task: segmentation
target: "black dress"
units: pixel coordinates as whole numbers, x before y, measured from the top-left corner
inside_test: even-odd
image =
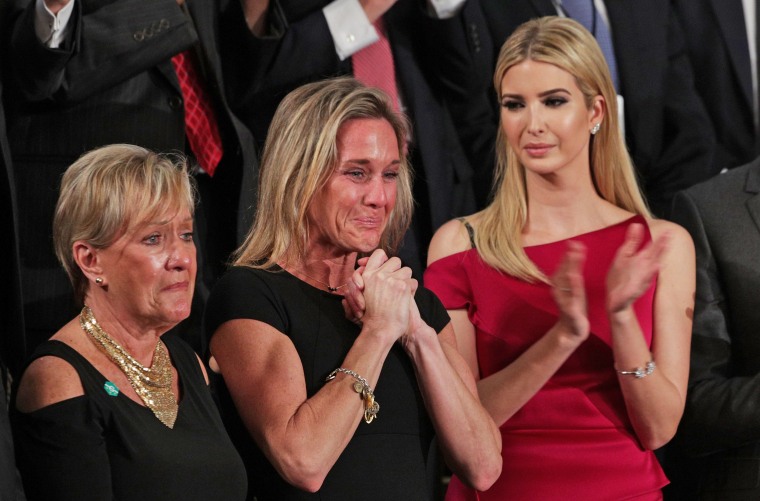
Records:
[[[49,341],[39,345],[32,359],[52,355],[65,360],[76,369],[84,387],[84,395],[59,402],[30,413],[14,412],[12,416],[19,466],[29,500],[157,500],[240,500],[245,498],[247,483],[243,464],[225,431],[194,352],[181,339],[164,338],[166,345],[178,374],[182,396],[174,428],[170,429],[160,422],[151,411],[122,394],[112,396],[104,389],[107,379],[75,350],[60,341]]]
[[[362,421],[346,448],[328,474],[320,490],[312,494],[286,483],[269,463],[245,429],[225,388],[220,384],[220,406],[229,432],[245,461],[251,486],[250,500],[254,494],[259,501],[324,500],[380,501],[432,499],[436,477],[436,455],[433,450],[434,432],[420,393],[412,364],[402,347],[397,342],[387,356],[375,388],[375,394],[381,407],[377,419],[369,425]],[[294,344],[302,362],[308,397],[313,396],[325,383],[326,376],[341,364],[360,331],[359,327],[345,318],[340,296],[317,289],[282,270],[267,271],[235,266],[214,287],[208,302],[205,323],[207,335],[211,336],[220,325],[231,319],[253,319],[267,323],[290,338]],[[439,333],[449,322],[449,317],[442,305],[430,291],[420,288],[415,296],[422,318]]]

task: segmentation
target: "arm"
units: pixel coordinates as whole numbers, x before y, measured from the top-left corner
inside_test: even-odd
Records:
[[[450,323],[438,334],[420,319],[416,304],[412,301],[410,329],[404,337],[402,342],[414,365],[417,378],[447,464],[465,483],[480,491],[488,489],[501,474],[501,436],[491,417],[480,403],[474,379],[467,365],[457,351],[456,339]]]
[[[450,312],[459,350],[474,375],[478,378],[477,387],[482,403],[499,427],[536,394],[556,371],[588,336],[589,328],[585,310],[585,293],[581,271],[586,252],[582,246],[573,244],[569,249],[552,281],[556,284],[553,293],[561,311],[560,319],[548,332],[514,361],[499,371],[481,379],[475,349],[475,328],[468,318],[466,310],[454,310]],[[469,242],[463,227],[458,221],[452,221],[441,227],[430,242],[429,262],[468,248]]]
[[[760,397],[760,373],[740,374],[735,353],[738,336],[745,335],[755,337],[756,331],[732,332],[728,317],[729,306],[723,286],[719,263],[713,250],[714,240],[711,236],[696,201],[686,192],[681,192],[674,198],[673,219],[686,228],[693,237],[696,249],[697,283],[688,395],[685,414],[679,429],[679,445],[692,454],[708,454],[760,440]]]
[[[74,499],[98,501],[112,498],[110,463],[100,426],[94,418],[77,373],[71,365],[56,357],[41,357],[31,364],[22,377],[17,396],[17,410],[11,414],[18,464],[29,499],[62,500]]]
[[[695,282],[693,245],[687,231],[667,221],[651,221],[653,241],[638,251],[645,229],[640,225],[631,225],[608,274],[606,303],[612,334],[612,346],[616,370],[630,371],[653,359],[657,365],[655,371],[647,377],[637,378],[631,375],[618,375],[627,410],[636,434],[644,449],[656,449],[668,442],[675,433],[684,409],[689,362],[688,357],[691,331]],[[633,302],[647,290],[658,271],[657,286],[654,298],[654,328],[651,355],[633,309]]]
[[[487,490],[501,473],[501,436],[493,421],[479,401],[474,378],[467,364],[457,351],[456,340],[451,324],[446,325],[439,334],[421,318],[416,301],[410,301],[409,323],[401,342],[412,361],[423,398],[432,421],[446,461],[450,468],[466,483],[477,490]],[[362,293],[364,264],[365,259],[361,259],[353,279],[350,283],[344,305],[348,319],[364,319],[365,303]],[[412,280],[412,294],[416,289],[416,281]]]
[[[69,22],[72,26],[63,48],[49,49],[37,39],[34,29],[34,3],[27,0],[14,0],[9,21],[11,63],[13,68],[11,81],[24,98],[33,101],[52,99],[78,101],[109,88],[162,62],[168,61],[171,56],[190,47],[197,39],[197,35],[176,0],[123,0],[99,3],[97,7],[89,10],[78,1],[75,5],[75,10]]]
[[[319,489],[326,476],[352,437],[364,413],[364,404],[353,388],[354,378],[340,373],[308,399],[301,361],[291,340],[272,327],[259,321],[238,319],[226,322],[217,329],[211,341],[211,349],[242,419],[254,439],[274,467],[287,482],[312,493]],[[374,388],[388,352],[407,327],[410,297],[409,268],[401,268],[399,259],[384,261],[377,250],[368,263],[364,276],[367,307],[361,332],[340,365],[361,374]]]

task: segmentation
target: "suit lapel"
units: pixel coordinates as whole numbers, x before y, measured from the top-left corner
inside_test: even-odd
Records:
[[[747,104],[750,108],[753,104],[751,71],[751,63],[746,32],[746,27],[743,15],[743,8],[741,0],[709,0],[728,48],[730,59],[740,82],[743,94]]]
[[[751,217],[760,233],[760,160],[756,160],[754,166],[748,171],[746,184],[745,185],[745,192],[754,195],[746,201],[746,205]]]

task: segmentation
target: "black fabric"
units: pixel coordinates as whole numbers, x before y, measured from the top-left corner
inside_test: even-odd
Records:
[[[464,226],[468,234],[469,239],[472,249],[476,248],[475,237],[474,229],[466,219],[462,217],[457,218]]]
[[[182,340],[167,338],[165,342],[178,373],[182,395],[175,427],[170,429],[160,422],[150,410],[120,393],[115,398],[104,391],[105,377],[81,355],[69,346],[57,341],[47,341],[39,346],[32,357],[57,356],[76,368],[85,391],[83,396],[65,400],[30,413],[12,412],[18,462],[29,500],[178,500],[243,499],[246,491],[246,479],[243,464],[225,432],[194,352]]]
[[[186,145],[183,98],[170,60],[173,55],[193,47],[201,58],[205,80],[224,146],[224,156],[213,178],[198,173],[201,199],[196,215],[199,255],[197,318],[202,317],[203,293],[219,276],[230,252],[240,243],[252,220],[258,165],[253,136],[231,111],[224,92],[218,36],[227,29],[216,18],[238,0],[185,0],[184,5],[190,19],[174,0],[77,1],[69,25],[73,34],[61,49],[47,49],[34,34],[34,0],[6,0],[1,4],[7,15],[7,23],[0,32],[0,50],[5,78],[5,106],[19,220],[20,273],[26,329],[26,357],[82,309],[73,299],[72,289],[53,252],[51,228],[60,179],[67,167],[88,150],[114,143],[132,143],[158,152],[190,152]],[[203,351],[204,341],[198,338],[199,324],[186,324],[178,329],[199,353]]]
[[[432,487],[436,476],[435,454],[431,452],[434,432],[418,388],[412,363],[398,342],[388,354],[374,392],[382,408],[379,418],[369,425],[362,422],[346,448],[326,478],[320,491],[313,494],[302,491],[286,483],[272,467],[247,433],[224,386],[219,389],[220,405],[228,430],[246,463],[253,495],[260,501],[313,500],[357,500],[432,499]],[[210,339],[217,327],[229,320],[244,318],[265,322],[289,337],[298,351],[304,370],[308,397],[314,395],[325,383],[325,377],[340,365],[360,331],[359,327],[345,318],[340,296],[317,289],[282,270],[267,271],[235,266],[220,280],[209,298],[205,321],[206,332]],[[449,322],[448,315],[438,299],[427,289],[419,288],[416,299],[422,318],[439,333]]]

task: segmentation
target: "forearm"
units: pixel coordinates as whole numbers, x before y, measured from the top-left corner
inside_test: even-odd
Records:
[[[439,339],[432,327],[417,334],[413,343],[407,343],[406,348],[413,362],[416,374],[425,403],[436,430],[438,439],[449,467],[466,483],[478,490],[488,489],[498,477],[501,471],[501,437],[497,427],[478,399],[474,382],[468,368],[455,349]],[[472,383],[468,387],[463,377]]]
[[[499,371],[477,382],[477,387],[483,404],[497,424],[501,425],[510,418],[537,393],[571,355],[582,341],[565,335],[559,326],[555,326],[514,361]]]
[[[284,413],[288,418],[279,424],[263,423],[259,443],[274,466],[287,482],[310,492],[318,490],[329,472],[363,421],[365,410],[365,405],[361,395],[355,391],[354,384],[358,380],[347,374],[338,371],[334,379],[327,381],[317,393],[301,403],[290,413]],[[359,336],[339,367],[353,371],[366,380],[371,388],[375,387],[387,355],[392,344],[365,333]],[[379,403],[382,403],[382,396],[378,396]]]
[[[649,375],[639,378],[629,374],[625,375],[618,374],[618,378],[628,414],[635,432],[642,446],[646,449],[656,449],[668,442],[674,435],[683,412],[684,404],[684,395],[679,392],[678,387],[668,376],[668,368],[664,361],[660,360],[660,365]],[[610,316],[614,365],[610,370],[625,371],[632,371],[638,368],[644,369],[647,362],[653,360],[658,363],[646,343],[634,311],[631,306],[624,310]]]

